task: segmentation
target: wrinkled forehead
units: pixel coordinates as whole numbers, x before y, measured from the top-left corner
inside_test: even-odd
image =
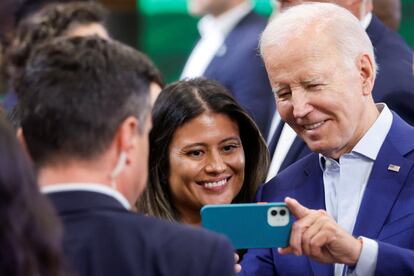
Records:
[[[297,59],[301,59],[305,57],[312,57],[321,58],[325,56],[329,56],[336,55],[339,51],[333,38],[328,33],[323,30],[318,30],[311,25],[310,25],[300,30],[295,30],[291,33],[285,33],[283,39],[277,39],[274,43],[270,41],[267,45],[263,43],[261,50],[263,59],[265,63],[269,62],[276,63],[286,60],[288,62]]]
[[[265,47],[262,52],[265,65],[270,80],[273,85],[280,82],[303,81],[307,81],[318,78],[327,78],[337,66],[341,68],[340,64],[344,63],[345,59],[336,48],[323,39],[315,41],[303,38],[301,39],[296,38],[280,45]]]

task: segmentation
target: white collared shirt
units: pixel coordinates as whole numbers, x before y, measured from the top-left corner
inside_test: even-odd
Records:
[[[127,199],[118,191],[103,184],[93,183],[58,183],[42,187],[41,188],[41,192],[45,194],[62,192],[83,191],[94,192],[104,194],[113,198],[117,200],[124,207],[129,210],[131,209],[131,206]]]
[[[251,11],[252,7],[250,1],[246,1],[217,17],[210,15],[205,16],[198,22],[198,28],[201,38],[193,50],[184,68],[181,79],[198,77],[202,76],[215,55],[224,55],[226,50],[223,44],[227,36],[231,31],[240,21],[244,17]]]
[[[366,30],[371,22],[373,16],[371,12],[367,14],[360,22],[361,24],[364,28]]]
[[[355,146],[351,152],[343,155],[339,158],[339,162],[330,158],[320,155],[320,163],[323,174],[326,210],[343,229],[352,234],[366,186],[377,156],[392,125],[392,113],[385,104],[381,103],[376,105],[380,113],[379,117]],[[354,271],[347,273],[354,275],[374,275],[378,252],[378,243],[372,240],[363,237],[363,246],[360,258]],[[335,264],[335,276],[341,276],[344,268],[344,264]]]

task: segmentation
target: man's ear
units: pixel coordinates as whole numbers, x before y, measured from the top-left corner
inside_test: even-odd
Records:
[[[374,65],[374,61],[370,55],[366,54],[363,54],[359,56],[357,64],[360,76],[363,93],[366,96],[371,94],[374,85],[375,77]]]
[[[124,152],[128,155],[128,154],[133,147],[135,147],[136,143],[137,142],[135,142],[138,137],[139,133],[139,123],[136,117],[130,116],[129,116],[122,122],[118,129],[118,132],[116,136],[117,142],[118,150]]]

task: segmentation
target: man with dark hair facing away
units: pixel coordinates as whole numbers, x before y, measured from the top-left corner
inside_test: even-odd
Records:
[[[159,73],[145,56],[122,44],[95,37],[76,37],[68,39],[61,39],[48,43],[34,51],[20,80],[16,91],[22,96],[20,101],[21,123],[27,148],[38,169],[39,183],[56,208],[64,226],[64,250],[71,264],[81,276],[130,275],[232,275],[234,271],[233,250],[223,237],[165,222],[146,216],[135,214],[129,211],[145,187],[147,178],[148,148],[148,134],[151,128],[151,103],[162,85]]]

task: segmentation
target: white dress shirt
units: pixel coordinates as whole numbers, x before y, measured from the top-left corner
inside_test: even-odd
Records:
[[[124,207],[129,210],[131,209],[131,206],[127,199],[120,193],[118,191],[103,184],[91,183],[57,183],[55,184],[41,187],[41,192],[45,194],[54,193],[64,192],[81,191],[93,192],[107,195],[117,200]]]
[[[198,28],[201,38],[193,50],[184,68],[181,79],[198,77],[202,76],[215,55],[224,55],[226,51],[225,45],[223,45],[226,37],[231,31],[240,21],[244,17],[251,11],[252,7],[250,2],[246,1],[217,17],[210,15],[205,16],[198,22]]]
[[[326,210],[341,227],[349,233],[353,232],[356,219],[366,186],[375,161],[379,152],[392,124],[392,114],[386,105],[381,103],[377,105],[380,115],[364,136],[356,145],[351,152],[343,155],[339,158],[339,162],[330,158],[320,155],[320,163],[323,174]],[[378,245],[376,241],[362,237],[363,241],[363,246],[360,258],[354,270],[348,270],[346,274],[366,276],[374,275],[378,252]],[[335,276],[343,276],[344,264],[335,264]]]

